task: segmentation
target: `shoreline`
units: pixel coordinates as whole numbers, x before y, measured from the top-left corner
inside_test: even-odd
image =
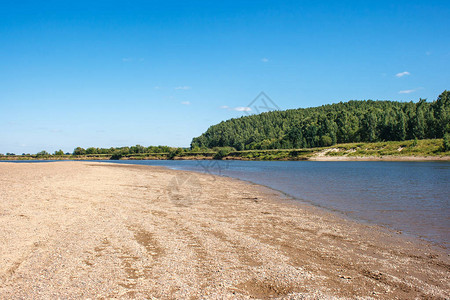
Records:
[[[237,298],[256,297],[328,298],[337,297],[411,298],[416,297],[445,298],[450,296],[449,278],[450,264],[448,253],[420,239],[412,240],[382,227],[345,219],[323,208],[283,198],[278,191],[234,178],[157,167],[86,162],[60,162],[45,164],[0,164],[0,185],[4,193],[0,209],[1,236],[5,242],[0,265],[0,296],[38,296],[36,289],[25,288],[29,285],[47,287],[42,292],[63,297],[133,297],[170,295],[175,298],[190,296],[212,298],[226,295]],[[52,284],[56,282],[63,282],[61,290]],[[93,282],[92,274],[98,274],[97,282]],[[80,285],[88,288],[80,291]],[[14,232],[7,231],[13,226]]]
[[[250,180],[246,180],[222,174],[218,175],[199,171],[172,169],[166,166],[158,166],[169,170],[187,172],[203,175],[207,175],[235,180],[273,192],[280,194],[274,201],[288,205],[298,206],[304,209],[308,209],[315,210],[315,213],[329,214],[348,221],[357,223],[361,225],[378,228],[378,230],[385,231],[390,234],[399,235],[413,242],[425,243],[430,245],[441,251],[450,253],[450,248],[444,244],[436,241],[429,240],[422,236],[402,230],[393,228],[387,225],[383,225],[367,220],[350,215],[343,211],[316,204],[316,203],[295,197],[284,191],[259,183],[254,182]],[[423,161],[421,160],[417,162]]]
[[[388,225],[384,225],[348,214],[347,212],[319,205],[311,201],[307,201],[303,199],[293,196],[281,190],[259,183],[254,182],[250,180],[246,180],[222,174],[213,174],[205,172],[191,170],[173,169],[167,166],[154,166],[157,167],[164,168],[168,170],[189,172],[204,175],[216,176],[240,181],[241,182],[273,191],[280,194],[283,199],[278,199],[278,201],[294,205],[304,205],[309,206],[325,213],[329,213],[341,218],[364,225],[377,227],[381,230],[385,230],[392,234],[400,234],[404,237],[414,241],[414,240],[430,244],[441,251],[448,252],[450,251],[450,247],[443,242],[428,239],[424,236],[419,235],[415,233],[406,231],[392,227]],[[62,160],[51,161],[41,160],[35,162],[87,162],[83,160],[67,160],[61,161]],[[381,161],[379,160],[327,160],[310,160],[313,161],[361,161]],[[419,159],[411,161],[424,162],[441,162],[438,160],[423,160]],[[118,162],[114,161],[105,160],[97,162],[115,164]],[[386,160],[384,161],[401,162],[405,160]],[[4,162],[6,163],[11,161],[0,161],[0,163]],[[21,163],[27,163],[27,161],[21,161]],[[126,164],[130,166],[134,164]],[[28,163],[34,163],[32,161]]]
[[[335,209],[296,197],[288,193],[269,186],[251,181],[222,174],[214,174],[207,172],[197,171],[193,170],[173,169],[168,166],[156,166],[136,164],[139,166],[147,166],[167,169],[173,171],[178,171],[194,173],[200,175],[205,175],[221,177],[239,181],[251,185],[256,186],[273,191],[280,194],[281,199],[278,199],[278,201],[292,205],[304,205],[309,206],[325,213],[331,214],[343,219],[369,226],[374,226],[382,230],[384,230],[392,234],[399,234],[412,241],[418,241],[429,244],[440,251],[449,252],[450,250],[450,246],[446,242],[433,240],[421,235],[388,225],[379,224],[373,221],[352,215],[345,211]],[[38,161],[32,161],[28,163],[39,162],[90,162],[90,161],[78,160],[56,160],[52,161],[40,160]],[[92,161],[93,162],[116,164],[121,164],[117,161],[102,160],[100,161]],[[438,160],[423,160],[419,159],[412,161],[421,162],[442,162]],[[359,161],[363,162],[368,161],[381,161],[379,160],[338,160],[341,161]],[[321,162],[335,161],[337,160],[310,160]],[[401,162],[404,160],[384,160],[390,162]],[[1,161],[0,162],[8,163],[12,161]],[[132,166],[135,164],[129,164],[123,164],[125,165]],[[27,161],[20,161],[20,163],[27,163]],[[139,161],[146,161],[144,160],[136,160]]]
[[[246,180],[222,174],[214,174],[206,172],[191,170],[173,169],[168,166],[153,166],[155,167],[162,168],[173,171],[179,171],[195,173],[195,174],[202,175],[216,176],[239,181],[250,185],[257,186],[279,193],[283,199],[278,199],[278,201],[295,205],[303,205],[310,206],[326,213],[330,213],[344,219],[370,226],[374,226],[394,234],[400,234],[408,239],[420,241],[431,245],[443,251],[450,252],[450,247],[443,242],[428,239],[424,236],[419,235],[412,232],[408,232],[401,229],[395,228],[388,225],[384,225],[368,220],[351,215],[344,211],[323,206],[316,203],[299,198],[297,198],[281,190],[259,183],[254,182],[250,180]],[[83,160],[74,161],[72,160],[59,160],[53,161],[39,160],[38,162],[87,162]],[[102,160],[97,162],[104,163],[116,164],[119,162],[117,161]],[[423,162],[441,162],[438,160],[423,160],[419,159],[412,161]],[[379,160],[345,160],[338,160],[341,161],[381,161]],[[404,160],[387,160],[385,161],[400,162]],[[337,161],[335,160],[327,160],[316,160],[319,161]],[[150,165],[144,165],[136,164],[140,166],[152,166]],[[0,163],[4,162],[6,163],[11,161],[0,161]],[[27,163],[27,161],[20,161],[20,163]],[[132,164],[124,164],[127,165],[134,165]],[[28,163],[34,163],[32,161]]]

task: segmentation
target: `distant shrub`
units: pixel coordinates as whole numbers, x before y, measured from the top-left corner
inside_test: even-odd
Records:
[[[51,155],[46,151],[44,150],[39,152],[35,155],[40,156],[46,156]]]
[[[61,150],[57,150],[59,151],[55,151],[54,154],[54,155],[59,156],[65,155],[63,154],[65,153]]]
[[[321,135],[321,139],[320,142],[321,146],[325,147],[327,146],[331,146],[333,143],[333,141],[331,137],[326,135],[322,136]]]
[[[450,151],[450,133],[446,133],[444,136],[443,141],[443,149],[446,153],[446,151]]]
[[[115,152],[115,154],[114,152],[110,158],[110,160],[120,160],[123,156],[123,154],[119,152]]]
[[[215,159],[222,159],[227,156],[232,152],[236,151],[235,148],[231,147],[218,147],[214,149],[217,151],[215,155],[212,157]]]
[[[176,156],[180,156],[183,152],[183,149],[181,148],[175,148],[177,149],[172,149],[169,151],[168,158],[169,160],[173,160]]]
[[[74,149],[73,154],[74,155],[84,155],[86,154],[86,150],[84,148],[78,147]]]
[[[220,149],[214,156],[213,158],[216,159],[222,159],[228,155],[229,153],[230,152],[225,149]]]

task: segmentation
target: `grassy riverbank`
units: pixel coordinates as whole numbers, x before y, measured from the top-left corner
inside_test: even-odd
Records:
[[[255,150],[236,151],[217,148],[214,150],[200,151],[196,152],[190,151],[185,151],[158,153],[125,154],[115,159],[129,160],[164,160],[173,159],[177,160],[210,159],[251,160],[360,160],[364,159],[387,160],[450,160],[450,151],[444,151],[443,143],[443,139],[427,139],[425,140],[391,141],[387,142],[365,143],[357,143],[337,144],[332,146],[326,147],[295,149]],[[0,160],[107,160],[115,158],[110,154],[87,154],[85,155],[16,155],[0,156]]]
[[[416,140],[393,142],[359,143],[338,144],[328,147],[288,150],[255,150],[234,152],[229,154],[226,158],[236,159],[257,160],[341,160],[378,159],[382,160],[409,159],[413,160],[418,159],[431,159],[450,160],[450,151],[443,151],[442,143],[442,139],[431,139],[429,140]]]

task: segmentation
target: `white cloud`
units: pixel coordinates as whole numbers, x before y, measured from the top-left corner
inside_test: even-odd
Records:
[[[181,104],[185,105],[189,105],[192,104],[188,101],[182,101]]]
[[[176,89],[174,90],[188,90],[192,88],[189,86],[179,86],[174,88]]]
[[[408,94],[412,93],[416,91],[416,89],[413,89],[409,90],[405,90],[399,91],[399,94]]]
[[[231,107],[224,105],[225,106],[220,106],[221,109],[225,109],[230,110],[242,112],[247,112],[251,111],[251,108],[249,107]]]
[[[129,62],[133,61],[133,58],[122,58],[122,61],[125,62]]]
[[[266,63],[270,60],[267,58],[262,58],[261,61],[265,63]]]
[[[411,74],[410,73],[406,71],[398,73],[394,76],[401,78],[400,77],[406,76]]]
[[[249,107],[237,107],[233,108],[233,110],[243,112],[247,111],[251,111],[251,108]]]

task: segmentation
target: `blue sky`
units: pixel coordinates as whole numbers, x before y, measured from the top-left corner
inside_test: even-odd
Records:
[[[98,147],[145,145],[189,146],[191,139],[220,121],[245,115],[245,108],[262,90],[282,109],[316,106],[355,99],[382,99],[408,101],[426,98],[431,102],[444,90],[450,88],[450,18],[450,3],[446,1],[160,1],[0,1],[0,153],[35,153],[44,149],[50,152],[60,149],[70,152],[77,146]]]

